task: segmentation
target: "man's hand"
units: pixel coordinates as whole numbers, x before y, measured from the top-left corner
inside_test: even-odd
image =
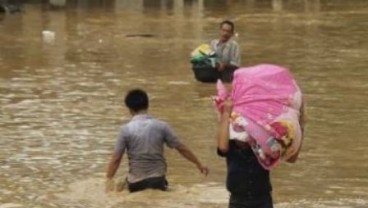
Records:
[[[206,166],[201,165],[197,166],[197,167],[202,174],[206,176],[209,174],[209,168]]]
[[[122,159],[123,154],[121,153],[113,153],[113,154],[109,163],[106,175],[106,178],[111,180],[114,176],[116,172],[119,167],[120,163]]]
[[[105,184],[105,191],[108,192],[115,191],[115,182],[113,178],[109,179],[110,178],[107,178]]]
[[[233,101],[229,98],[227,98],[224,103],[223,108],[223,113],[229,115],[231,114],[233,106]]]
[[[201,163],[189,148],[187,148],[184,144],[180,144],[176,149],[182,156],[191,162],[194,163],[200,172],[205,175],[208,175],[209,171],[209,170],[205,165],[204,167]]]
[[[225,70],[225,64],[220,62],[219,64],[218,62],[217,69],[220,73],[221,72]]]

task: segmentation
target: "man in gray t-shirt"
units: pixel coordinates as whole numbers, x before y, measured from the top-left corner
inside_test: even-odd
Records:
[[[131,192],[139,191],[148,188],[167,190],[166,171],[167,167],[163,152],[165,143],[170,148],[175,148],[182,156],[196,165],[200,172],[206,175],[209,173],[208,168],[202,165],[196,157],[174,134],[168,124],[153,117],[147,114],[148,107],[149,103],[147,94],[142,90],[136,89],[129,91],[125,99],[125,104],[129,109],[133,117],[129,122],[121,127],[113,155],[108,168],[107,177],[110,184],[119,166],[124,153],[127,152],[129,163],[129,172],[127,177],[128,187]]]

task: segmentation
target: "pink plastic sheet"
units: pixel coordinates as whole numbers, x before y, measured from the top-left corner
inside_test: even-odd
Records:
[[[300,110],[302,103],[302,94],[300,89],[291,74],[287,69],[280,66],[268,64],[263,64],[250,67],[242,68],[235,71],[231,92],[228,92],[222,82],[218,80],[217,87],[218,94],[215,100],[218,111],[221,112],[224,100],[229,97],[233,100],[233,110],[230,120],[230,139],[236,139],[247,142],[250,144],[260,163],[266,169],[270,169],[274,167],[283,159],[287,160],[295,154],[301,145],[301,128],[299,122]]]

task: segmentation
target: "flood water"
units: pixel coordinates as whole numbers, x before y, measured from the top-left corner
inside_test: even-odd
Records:
[[[368,0],[310,0],[286,1],[278,0],[208,1],[204,0],[190,1],[119,0],[115,1],[76,1],[59,10],[51,10],[47,4],[35,3],[24,4],[22,13],[0,16],[0,208],[11,207],[97,207],[145,207],[184,208],[195,207],[204,208],[227,207],[228,194],[225,189],[225,162],[215,154],[216,115],[212,107],[211,98],[215,93],[215,85],[196,82],[189,65],[189,53],[198,45],[218,36],[218,23],[229,18],[235,21],[239,44],[242,50],[242,66],[248,66],[263,63],[273,63],[286,66],[293,72],[306,97],[308,120],[305,142],[298,162],[293,165],[283,163],[272,172],[273,194],[276,208],[359,208],[368,207],[368,142],[366,130],[368,126]],[[114,145],[119,126],[130,119],[128,112],[123,105],[123,98],[127,90],[138,86],[148,91],[152,100],[150,110],[151,114],[169,122],[181,138],[212,171],[208,177],[201,176],[192,164],[181,158],[176,151],[167,150],[168,176],[171,192],[146,191],[134,194],[126,192],[104,194],[104,179],[107,163]],[[41,33],[46,29],[55,32],[55,42],[43,42]],[[125,158],[117,176],[122,179],[128,170]]]

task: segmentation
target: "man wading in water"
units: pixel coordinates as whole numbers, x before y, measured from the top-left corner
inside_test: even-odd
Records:
[[[181,143],[167,123],[150,116],[147,112],[149,105],[148,96],[145,91],[139,89],[135,89],[128,92],[125,98],[125,103],[133,117],[129,122],[121,127],[113,155],[109,164],[107,172],[107,190],[113,189],[113,178],[119,166],[125,151],[127,152],[129,163],[129,172],[126,180],[130,192],[140,191],[149,188],[163,190],[167,190],[168,184],[166,177],[166,171],[167,167],[165,158],[163,154],[164,144],[171,148],[175,149],[185,158],[196,165],[198,169],[202,174],[206,175],[210,172],[207,167],[202,165],[197,158],[188,147]]]

